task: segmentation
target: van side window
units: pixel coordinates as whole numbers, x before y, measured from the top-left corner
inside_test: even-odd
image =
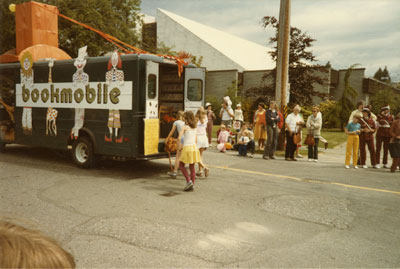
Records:
[[[188,88],[187,97],[189,101],[201,101],[202,99],[202,95],[203,81],[199,79],[190,79],[188,82]]]
[[[149,74],[148,77],[148,97],[149,99],[153,99],[156,98],[157,94],[156,89],[156,84],[157,78],[156,80],[156,75],[153,74]]]

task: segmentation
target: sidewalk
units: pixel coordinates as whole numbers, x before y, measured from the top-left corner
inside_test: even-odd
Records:
[[[334,148],[329,148],[326,150],[322,148],[319,149],[319,161],[329,163],[344,164],[345,161],[346,143],[342,143],[344,144],[338,146]],[[212,142],[212,146],[210,146],[210,150],[213,151],[217,152],[216,146],[217,144],[217,139],[213,137]],[[238,155],[238,152],[234,150],[228,150],[224,153],[226,154],[235,156]],[[253,157],[255,158],[253,159],[261,159],[263,155],[259,153],[255,153]],[[283,154],[285,153],[281,151],[279,152],[282,154],[278,154],[277,158],[280,159],[280,158],[284,158]],[[303,154],[303,158],[299,158],[299,160],[307,160],[307,155]],[[302,148],[303,149],[307,151],[307,147],[303,145]],[[369,153],[367,153],[367,162],[368,164],[369,157]]]

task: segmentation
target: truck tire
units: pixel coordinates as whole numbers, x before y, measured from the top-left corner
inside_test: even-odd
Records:
[[[74,141],[72,149],[72,156],[75,163],[81,168],[87,168],[85,169],[91,168],[94,166],[94,162],[95,158],[93,150],[93,145],[89,138],[82,136],[84,137],[80,137],[75,141]]]

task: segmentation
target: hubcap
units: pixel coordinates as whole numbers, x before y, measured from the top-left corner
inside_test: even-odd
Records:
[[[76,156],[77,160],[81,163],[85,163],[88,159],[89,154],[88,153],[88,147],[84,142],[83,144],[82,142],[78,144],[75,151],[76,152]]]

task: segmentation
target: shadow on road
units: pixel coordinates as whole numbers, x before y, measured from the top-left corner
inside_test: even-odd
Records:
[[[0,154],[0,161],[9,164],[15,163],[22,164],[26,167],[64,174],[68,174],[75,177],[107,177],[122,180],[149,179],[154,179],[165,180],[170,178],[163,176],[158,177],[159,174],[165,175],[169,168],[168,163],[163,163],[151,161],[139,161],[135,160],[121,161],[117,161],[110,159],[97,158],[96,165],[93,169],[83,169],[76,166],[72,159],[69,151],[48,149],[44,148],[23,146],[7,146],[6,151]]]

